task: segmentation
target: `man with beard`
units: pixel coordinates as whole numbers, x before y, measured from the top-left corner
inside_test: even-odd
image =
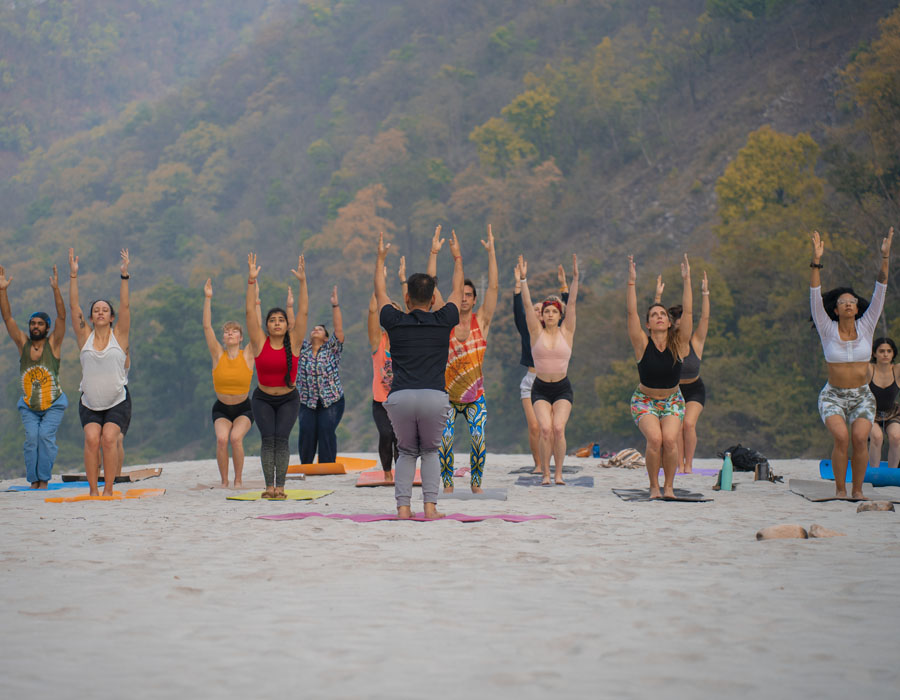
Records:
[[[58,450],[55,437],[68,401],[59,384],[60,351],[65,332],[66,310],[58,285],[57,268],[54,264],[50,283],[54,296],[57,319],[52,331],[49,315],[41,310],[30,315],[27,336],[17,325],[12,315],[7,293],[12,277],[6,278],[4,267],[0,266],[0,311],[9,333],[20,353],[20,371],[23,395],[17,404],[25,430],[24,454],[27,478],[33,489],[46,489],[52,476],[52,469]]]

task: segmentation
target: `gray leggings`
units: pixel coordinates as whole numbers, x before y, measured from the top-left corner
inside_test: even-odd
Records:
[[[446,392],[430,389],[393,391],[383,404],[390,418],[397,440],[399,455],[396,461],[395,494],[397,506],[409,506],[411,497],[417,458],[421,456],[421,473],[423,501],[429,503],[437,503],[440,480],[440,466],[438,452],[443,431],[450,413],[450,404]]]

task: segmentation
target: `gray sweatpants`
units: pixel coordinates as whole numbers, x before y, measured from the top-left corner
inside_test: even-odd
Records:
[[[417,458],[421,457],[421,473],[423,501],[429,503],[437,503],[440,480],[440,468],[438,450],[451,408],[446,392],[430,389],[392,391],[383,404],[391,421],[397,441],[399,454],[396,462],[395,485],[395,495],[397,506],[409,506],[411,497]]]

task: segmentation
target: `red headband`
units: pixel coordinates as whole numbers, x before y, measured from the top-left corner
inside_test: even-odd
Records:
[[[561,315],[563,312],[562,306],[560,302],[555,300],[547,300],[542,303],[541,312],[549,305],[555,306],[558,310]]]

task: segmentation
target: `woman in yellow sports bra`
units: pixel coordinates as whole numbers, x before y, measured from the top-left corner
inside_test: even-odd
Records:
[[[223,344],[219,343],[211,324],[212,283],[208,278],[204,286],[203,329],[213,363],[212,376],[217,399],[212,408],[212,415],[216,437],[216,456],[221,478],[221,487],[228,487],[228,448],[230,443],[234,468],[234,487],[241,487],[244,458],[243,439],[252,426],[253,418],[249,396],[254,364],[253,352],[250,343],[241,348],[243,337],[242,327],[237,322],[229,321],[223,325]]]

